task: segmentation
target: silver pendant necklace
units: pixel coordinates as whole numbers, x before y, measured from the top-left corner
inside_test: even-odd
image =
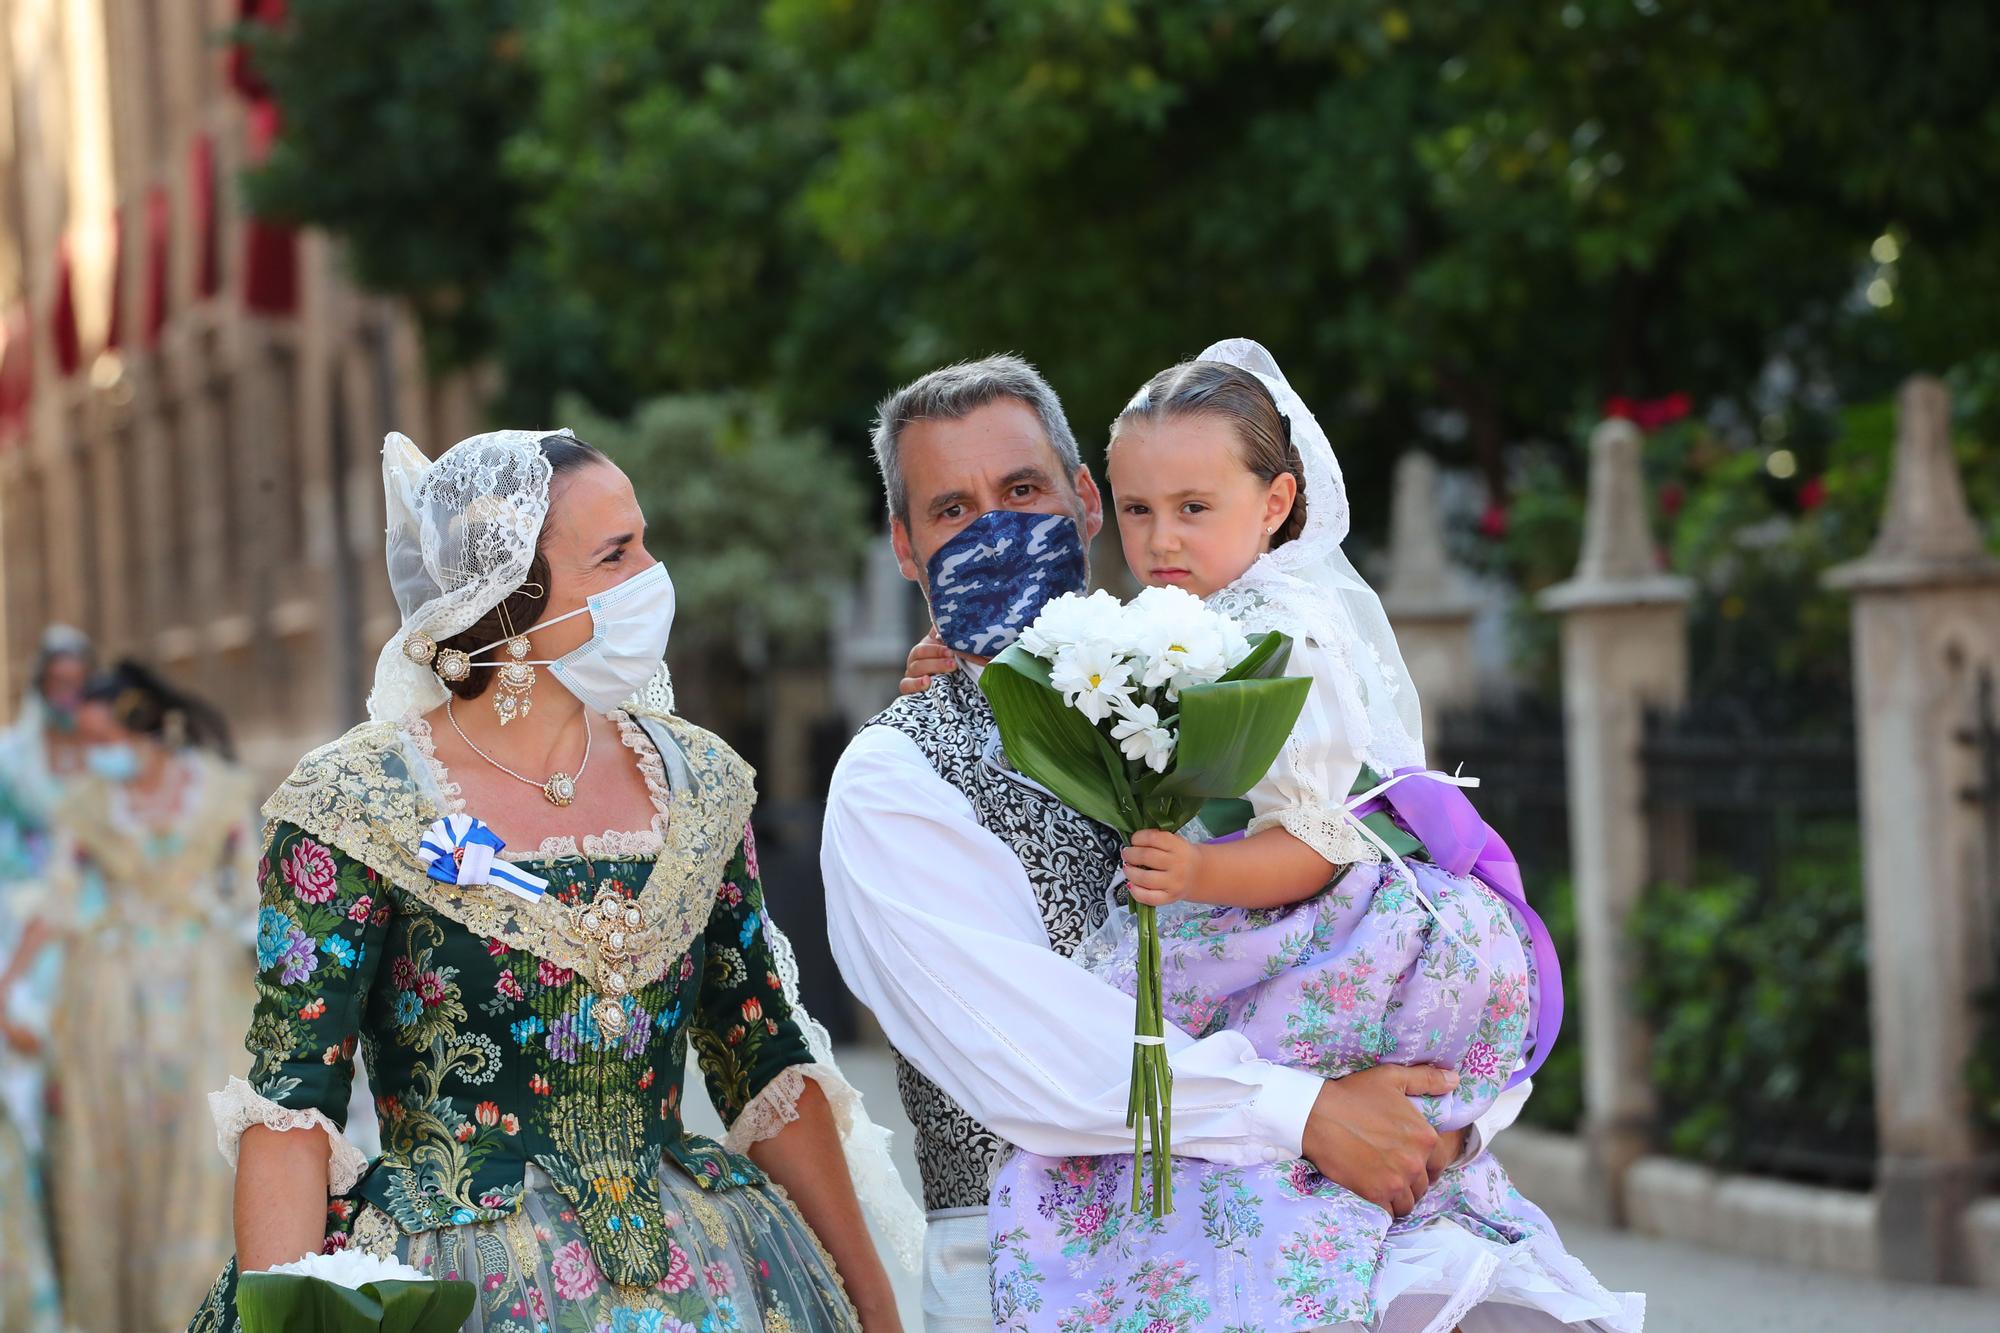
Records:
[[[452,696],[446,702],[447,717],[459,737],[472,752],[492,766],[511,777],[540,789],[545,799],[557,807],[568,807],[575,798],[578,782],[587,767],[594,739],[594,733],[587,711],[584,715],[586,738],[584,755],[574,776],[558,770],[542,782],[522,774],[493,758],[472,741],[456,720]]]

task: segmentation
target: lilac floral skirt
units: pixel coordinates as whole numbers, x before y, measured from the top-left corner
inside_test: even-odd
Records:
[[[1178,1333],[1351,1328],[1393,1333],[1580,1328],[1629,1333],[1643,1326],[1644,1297],[1609,1293],[1563,1249],[1548,1218],[1518,1194],[1488,1152],[1445,1172],[1410,1216],[1400,1220],[1323,1177],[1303,1160],[1236,1168],[1184,1157],[1174,1162],[1174,1213],[1161,1220],[1131,1208],[1131,1156],[1056,1159],[1018,1151],[1001,1166],[988,1205],[996,1328],[1057,1333]],[[1412,861],[1409,866],[1441,922],[1391,866],[1357,864],[1319,896],[1273,912],[1181,904],[1159,913],[1167,1017],[1194,1035],[1237,1029],[1266,1057],[1331,1079],[1380,1063],[1433,1064],[1457,1070],[1462,1082],[1449,1097],[1416,1099],[1424,1115],[1443,1130],[1467,1126],[1497,1099],[1531,1034],[1535,973],[1514,911],[1476,881]],[[1093,971],[1132,993],[1136,940],[1122,911],[1085,953]]]

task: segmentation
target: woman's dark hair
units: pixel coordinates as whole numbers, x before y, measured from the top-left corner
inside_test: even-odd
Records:
[[[141,662],[127,658],[92,679],[83,693],[86,701],[108,704],[120,725],[128,731],[159,740],[183,743],[207,749],[228,758],[235,757],[229,727],[221,712],[203,700],[174,687]]]
[[[1273,548],[1296,538],[1302,533],[1307,513],[1306,484],[1299,455],[1292,442],[1289,423],[1262,382],[1250,371],[1219,362],[1189,361],[1165,370],[1149,380],[1113,423],[1111,433],[1113,443],[1127,423],[1158,421],[1199,414],[1219,418],[1232,428],[1240,442],[1240,458],[1246,468],[1267,484],[1286,472],[1294,477],[1297,491],[1289,514],[1272,537]]]
[[[453,648],[468,654],[530,628],[538,622],[548,601],[549,566],[540,548],[548,533],[546,519],[522,586],[465,631],[439,642],[440,651]],[[538,440],[538,448],[551,465],[551,500],[560,479],[589,465],[610,461],[599,449],[570,435],[552,434]],[[475,662],[465,680],[442,682],[454,696],[468,701],[486,692],[498,668],[494,661]]]

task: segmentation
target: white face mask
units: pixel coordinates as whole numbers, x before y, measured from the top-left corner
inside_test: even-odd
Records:
[[[588,597],[585,606],[539,623],[534,629],[542,629],[588,612],[594,630],[589,640],[559,660],[537,660],[529,665],[546,665],[559,682],[590,709],[610,713],[646,686],[659,671],[670,636],[676,605],[674,587],[664,564],[658,562],[607,591]],[[502,645],[496,644],[471,655],[475,658]]]

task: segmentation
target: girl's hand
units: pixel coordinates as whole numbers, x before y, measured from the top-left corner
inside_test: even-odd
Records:
[[[1156,907],[1184,899],[1193,892],[1198,882],[1201,848],[1174,833],[1155,830],[1138,831],[1122,855],[1131,896],[1135,902]]]
[[[954,653],[941,642],[934,627],[911,651],[906,662],[906,675],[899,683],[899,694],[912,694],[926,690],[938,675],[947,674],[957,669],[958,663]]]

